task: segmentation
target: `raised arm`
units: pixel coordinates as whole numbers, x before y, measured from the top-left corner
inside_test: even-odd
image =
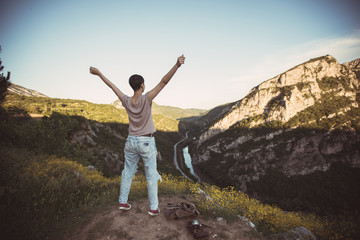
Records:
[[[105,83],[107,85],[111,88],[121,101],[122,101],[122,98],[124,95],[114,84],[101,73],[98,69],[94,67],[90,67],[90,72],[91,74],[99,76]]]
[[[182,56],[178,57],[176,64],[170,69],[170,70],[161,80],[155,87],[155,88],[150,91],[149,90],[148,96],[151,101],[155,98],[158,94],[166,85],[171,79],[174,75],[179,67],[181,67],[182,64],[184,64],[185,58],[183,54]]]

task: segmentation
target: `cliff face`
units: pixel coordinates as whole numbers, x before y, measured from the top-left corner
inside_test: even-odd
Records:
[[[264,82],[252,89],[246,97],[236,103],[236,106],[229,111],[226,116],[215,122],[201,135],[198,143],[200,144],[209,139],[213,136],[228,129],[237,122],[244,120],[257,115],[264,115],[264,117],[252,123],[252,128],[267,121],[280,121],[284,123],[301,111],[311,106],[320,99],[323,93],[329,92],[333,92],[335,96],[346,96],[353,102],[352,106],[357,107],[356,94],[359,84],[355,74],[350,65],[342,65],[338,63],[336,59],[331,56],[326,56],[311,60],[303,64],[297,66]],[[328,83],[333,79],[337,79],[335,88],[328,87]]]
[[[359,59],[345,64],[339,64],[336,59],[331,56],[325,56],[308,61],[299,65],[262,83],[251,90],[248,95],[233,105],[230,109],[207,128],[202,130],[196,143],[193,161],[209,175],[217,178],[225,184],[235,185],[245,191],[248,182],[256,181],[270,169],[280,170],[285,176],[305,175],[318,171],[327,171],[334,162],[342,162],[354,167],[360,167],[360,135],[359,86]]]

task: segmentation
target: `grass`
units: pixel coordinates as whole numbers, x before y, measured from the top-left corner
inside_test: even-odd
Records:
[[[124,109],[120,109],[108,104],[96,104],[82,100],[62,99],[39,97],[29,97],[17,95],[18,94],[8,93],[2,105],[3,108],[10,112],[15,110],[15,112],[20,110],[29,114],[38,114],[49,117],[54,113],[57,113],[68,116],[81,116],[89,120],[97,121],[101,123],[113,123],[128,124],[128,117]],[[166,131],[177,131],[179,121],[174,118],[163,115],[159,114],[153,114],[154,123],[157,130]],[[181,109],[179,109],[180,113]]]
[[[7,220],[7,229],[1,229],[5,237],[16,229],[19,238],[24,237],[28,239],[40,239],[61,231],[64,227],[63,219],[73,218],[82,215],[90,209],[108,205],[117,201],[119,190],[120,177],[112,178],[104,177],[100,172],[92,171],[78,163],[63,158],[49,157],[29,156],[25,165],[12,166],[18,161],[8,162],[11,170],[17,169],[18,176],[11,175],[7,184],[1,186],[1,213]],[[354,232],[355,226],[351,219],[344,219],[340,222],[326,218],[300,212],[285,212],[278,207],[264,204],[233,188],[227,188],[221,189],[215,186],[201,185],[190,180],[168,174],[162,176],[162,181],[159,185],[159,195],[176,195],[181,196],[189,194],[202,214],[215,217],[222,217],[230,222],[240,215],[246,217],[256,225],[258,230],[267,235],[287,231],[299,226],[303,226],[310,230],[320,239],[346,239]],[[135,175],[129,197],[130,201],[136,201],[147,197],[147,185],[145,175]],[[23,156],[13,153],[12,160],[21,160],[15,158]],[[125,237],[121,231],[113,234]]]
[[[241,215],[246,217],[253,222],[259,231],[266,235],[269,235],[288,231],[299,226],[303,226],[308,229],[320,239],[349,239],[356,229],[355,223],[348,219],[339,222],[331,219],[310,214],[306,214],[301,212],[285,212],[281,209],[275,206],[267,205],[260,202],[239,191],[229,188],[221,189],[215,186],[205,186],[203,189],[207,195],[201,194],[197,188],[193,188],[193,193],[196,197],[196,204],[202,213],[205,212],[220,216],[228,220],[234,218],[234,216]]]

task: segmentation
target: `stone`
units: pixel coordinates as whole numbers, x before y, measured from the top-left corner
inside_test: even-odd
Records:
[[[254,228],[256,228],[255,225],[256,224],[254,224],[247,218],[243,216],[238,215],[237,217],[248,225],[252,228],[256,229]]]
[[[88,168],[89,170],[96,171],[96,168],[93,166],[89,165]]]

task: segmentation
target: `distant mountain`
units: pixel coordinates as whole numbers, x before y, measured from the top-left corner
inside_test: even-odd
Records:
[[[171,118],[179,119],[180,118],[195,116],[199,116],[207,112],[207,110],[201,109],[194,109],[196,108],[190,109],[184,109],[176,107],[169,106],[159,105],[154,102],[153,101],[152,113],[156,115],[162,115]],[[112,105],[120,109],[124,109],[120,101],[121,100],[117,100],[112,103]]]
[[[232,185],[266,200],[273,201],[285,207],[296,206],[296,199],[300,201],[301,197],[292,195],[290,189],[298,188],[298,179],[303,176],[302,185],[315,175],[323,176],[310,185],[318,187],[318,192],[323,192],[322,180],[327,178],[334,172],[343,172],[344,167],[348,172],[344,175],[351,176],[351,168],[360,168],[360,112],[359,105],[360,101],[359,86],[360,72],[359,59],[340,65],[334,57],[328,55],[312,59],[270,79],[253,88],[244,98],[236,102],[212,109],[205,116],[182,119],[179,126],[181,133],[190,130],[192,135],[197,139],[191,147],[193,155],[193,163],[222,186]],[[340,180],[334,185],[334,191],[340,192],[344,190],[340,185],[351,186],[352,181],[360,184],[359,180],[349,178],[346,182],[343,177],[337,176]],[[311,199],[316,194],[308,189],[303,191],[299,188],[295,194],[305,193],[303,198]],[[324,201],[335,202],[333,193],[329,193],[329,198]],[[352,195],[360,198],[360,190],[355,189]],[[347,203],[347,210],[355,205],[360,207],[354,203]]]
[[[8,87],[8,91],[14,93],[25,96],[34,97],[47,97],[47,96],[39,92],[34,90],[28,89],[19,85],[13,84],[12,84]]]
[[[184,117],[180,119],[179,127],[179,131],[183,134],[187,131],[192,131],[193,136],[194,135],[199,135],[204,129],[208,129],[215,122],[219,120],[224,116],[235,106],[236,102],[232,102],[234,103],[229,103],[221,105],[218,106],[208,111],[204,114],[199,116]]]
[[[195,116],[199,116],[207,112],[207,110],[199,109],[182,109],[177,107],[165,106],[160,105],[153,103],[152,111],[155,121],[156,128],[159,130],[172,131],[177,131],[178,127],[178,120],[176,119],[187,117]],[[64,110],[73,112],[83,108],[89,104],[93,104],[86,101],[66,99],[58,100],[63,101],[62,107],[58,108],[54,108],[53,110],[61,112]],[[28,97],[36,97],[49,98],[49,97],[37,91],[30,89],[24,87],[16,84],[12,84],[8,87],[8,91],[15,94]],[[117,109],[124,110],[123,106],[119,100],[115,100],[111,105],[117,108]],[[26,101],[26,104],[31,104],[33,109],[36,108],[38,100],[33,103],[30,101]],[[32,115],[37,114],[41,114],[43,110],[38,110],[40,111],[31,112]],[[43,102],[46,100],[42,100],[38,108],[40,109],[44,108]],[[79,112],[80,116],[85,114],[83,112]],[[107,104],[99,104],[99,106],[105,105]],[[127,122],[127,120],[122,120],[123,122]],[[105,115],[102,119],[106,119]],[[64,107],[65,104],[68,107]]]

